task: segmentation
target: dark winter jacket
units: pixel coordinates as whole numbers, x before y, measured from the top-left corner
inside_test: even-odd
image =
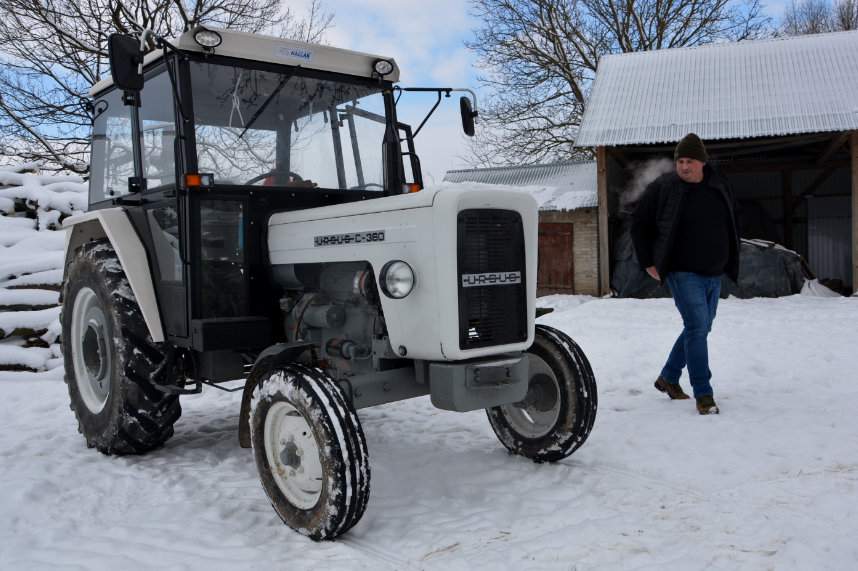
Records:
[[[655,266],[662,279],[671,269],[671,253],[674,249],[674,245],[677,223],[689,185],[682,181],[675,171],[661,176],[648,186],[638,203],[634,213],[631,233],[637,257],[641,268]],[[704,168],[704,182],[712,188],[717,189],[725,201],[729,215],[731,243],[729,256],[725,272],[735,283],[738,279],[740,244],[735,202],[729,184],[726,179],[706,164]]]

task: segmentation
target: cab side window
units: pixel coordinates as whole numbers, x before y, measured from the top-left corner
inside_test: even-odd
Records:
[[[95,117],[93,128],[91,155],[90,204],[126,195],[129,191],[128,179],[134,175],[131,115],[131,108],[123,104],[121,90],[114,89],[94,101]],[[171,86],[168,74],[163,69],[154,76],[148,76],[141,97],[140,117],[144,176],[147,180],[147,189],[156,188],[163,185],[175,183],[175,120]]]
[[[129,108],[122,103],[120,91],[115,89],[96,100],[94,106],[96,117],[93,128],[91,155],[90,202],[91,204],[128,194],[128,178],[134,176],[133,167],[132,139],[130,113]]]
[[[147,180],[147,188],[151,189],[168,184],[174,184],[176,180],[175,167],[175,149],[174,144],[176,133],[172,89],[169,76],[163,69],[157,76],[147,78],[141,97],[140,119],[141,123],[142,153],[144,175]]]

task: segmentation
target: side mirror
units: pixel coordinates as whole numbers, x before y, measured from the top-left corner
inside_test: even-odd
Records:
[[[115,85],[125,91],[131,91],[138,92],[142,90],[144,82],[141,67],[143,60],[143,55],[140,49],[139,40],[134,36],[122,34],[113,34],[109,36],[108,49],[111,74]]]
[[[467,136],[474,136],[475,132],[475,120],[479,112],[473,111],[470,99],[463,95],[460,99],[460,108],[463,130]]]

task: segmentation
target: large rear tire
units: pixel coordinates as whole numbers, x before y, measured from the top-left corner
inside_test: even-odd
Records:
[[[76,251],[71,259],[63,288],[62,341],[66,380],[71,401],[71,406],[87,444],[106,454],[140,454],[159,447],[173,435],[173,426],[181,414],[178,396],[165,394],[150,384],[150,374],[164,361],[164,354],[152,341],[118,257],[108,241],[101,240],[86,243]]]
[[[343,534],[359,521],[366,509],[370,490],[370,471],[365,438],[354,409],[347,401],[336,382],[319,370],[297,364],[288,364],[263,373],[252,397],[251,440],[255,459],[262,485],[274,509],[285,523],[295,530],[315,540],[329,540]]]
[[[490,423],[502,444],[512,453],[527,457],[537,462],[553,462],[569,456],[585,442],[593,426],[597,409],[596,384],[590,364],[579,346],[570,338],[559,330],[543,325],[537,325],[534,343],[528,351],[530,362],[530,376],[528,393],[521,402],[486,409]]]

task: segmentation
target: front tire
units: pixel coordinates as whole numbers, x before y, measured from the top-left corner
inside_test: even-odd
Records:
[[[262,485],[273,507],[285,524],[314,540],[332,539],[346,532],[360,520],[366,508],[370,490],[370,471],[365,437],[353,408],[346,400],[339,386],[321,371],[298,364],[289,364],[264,373],[252,396],[251,439],[254,455]]]
[[[503,445],[512,453],[527,457],[537,462],[555,462],[570,455],[586,441],[594,423],[597,407],[596,384],[590,364],[579,346],[570,338],[559,330],[543,325],[537,325],[534,343],[528,351],[530,362],[530,376],[528,392],[523,401],[487,409],[488,418],[495,433]]]
[[[88,446],[107,454],[141,454],[161,446],[173,435],[173,425],[182,414],[177,395],[166,395],[151,384],[148,376],[163,362],[164,354],[152,341],[118,257],[109,242],[101,240],[82,245],[71,259],[63,288],[62,339],[65,372],[72,408]]]

